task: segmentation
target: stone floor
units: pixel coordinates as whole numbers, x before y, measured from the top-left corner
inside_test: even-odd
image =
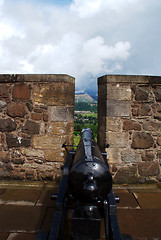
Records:
[[[58,189],[56,183],[19,182],[15,182],[0,182],[0,240],[35,240],[37,234],[40,230],[45,232],[49,231],[53,217],[55,208],[55,202],[50,199],[51,193],[56,193]],[[156,185],[119,185],[113,187],[115,195],[120,196],[120,202],[117,206],[117,211],[120,230],[122,234],[131,236],[132,237],[127,239],[140,240],[161,240],[161,183]],[[104,239],[104,231],[102,228],[101,235],[102,235],[101,239]]]

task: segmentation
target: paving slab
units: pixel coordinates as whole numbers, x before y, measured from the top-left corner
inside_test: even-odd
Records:
[[[152,192],[154,193],[134,193],[135,196],[141,208],[146,209],[161,209],[161,192],[154,192],[156,193]]]
[[[40,230],[46,211],[46,208],[44,207],[38,207],[32,206],[34,207],[24,206],[2,205],[0,205],[0,232],[4,232],[27,231],[31,232],[32,231],[36,231]]]
[[[0,197],[0,204],[9,204],[26,205],[35,205],[39,198],[41,191],[42,190],[32,189],[28,190],[20,189],[7,189]]]
[[[131,235],[134,238],[149,238],[147,239],[154,238],[160,238],[161,236],[161,209],[118,209],[117,214],[121,233],[123,234],[127,234]]]
[[[117,208],[140,208],[136,199],[132,193],[120,192],[116,195],[118,196],[120,200],[118,204],[117,203]]]
[[[34,233],[10,233],[9,238],[8,236],[7,240],[35,240],[36,236],[36,234]]]
[[[47,211],[45,215],[45,216],[41,229],[43,231],[49,231],[51,227],[54,216],[55,210],[55,208],[53,208],[49,207],[48,209],[47,207]]]
[[[36,206],[43,206],[41,205],[51,207],[55,207],[56,203],[56,201],[52,200],[51,201],[51,197],[52,193],[57,193],[58,189],[54,188],[55,189],[46,189],[42,191],[36,204]]]
[[[9,233],[1,232],[0,235],[0,240],[7,240],[7,239],[9,235]]]

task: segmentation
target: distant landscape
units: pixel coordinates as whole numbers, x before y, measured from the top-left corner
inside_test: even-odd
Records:
[[[75,105],[74,124],[74,145],[78,145],[80,138],[80,134],[82,129],[85,128],[91,128],[95,139],[97,138],[97,129],[98,125],[97,120],[97,100],[96,102],[97,97],[96,95],[95,100],[93,97],[86,93],[81,93],[83,94],[76,94],[75,97]]]

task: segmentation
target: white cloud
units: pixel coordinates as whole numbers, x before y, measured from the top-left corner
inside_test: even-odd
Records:
[[[77,13],[78,13],[79,16],[83,18],[86,17],[92,16],[98,12],[99,12],[101,6],[102,0],[74,0],[70,7],[71,10]]]
[[[75,0],[68,6],[60,6],[48,5],[46,1],[38,3],[38,1],[16,0],[0,0],[0,73],[65,73],[74,76],[76,80],[77,87],[82,88],[88,87],[91,83],[96,84],[96,78],[101,75],[109,73],[138,74],[146,73],[157,74],[161,74],[160,66],[161,60],[159,52],[161,38],[160,25],[160,14],[161,0],[152,1],[148,0]]]

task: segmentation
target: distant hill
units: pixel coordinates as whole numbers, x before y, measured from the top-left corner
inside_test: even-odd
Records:
[[[81,94],[83,93],[79,94],[75,94],[75,101],[76,103],[81,102],[93,103],[97,103],[97,101],[88,94],[86,93]]]

